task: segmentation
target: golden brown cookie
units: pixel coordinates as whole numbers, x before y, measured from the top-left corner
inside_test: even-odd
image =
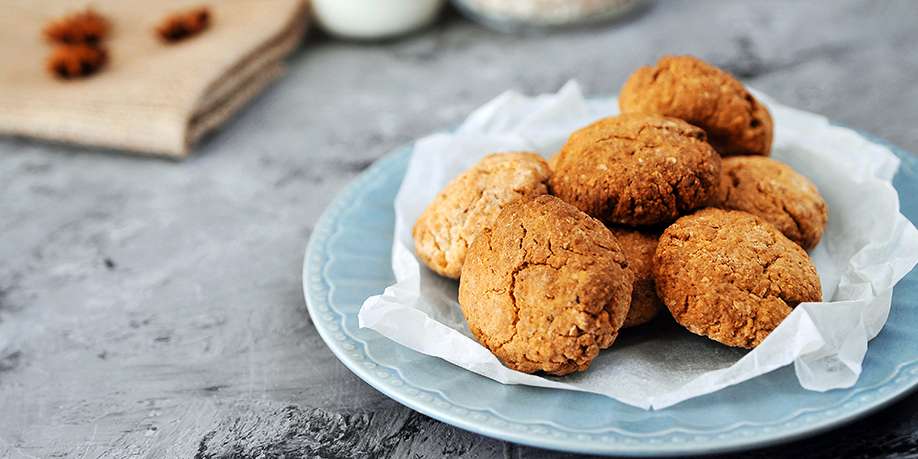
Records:
[[[653,260],[659,237],[659,233],[653,233],[617,227],[612,227],[611,229],[623,251],[634,278],[630,307],[622,328],[628,328],[648,323],[657,316],[662,304],[656,292],[653,274]]]
[[[718,197],[720,176],[720,157],[706,141],[704,131],[681,120],[653,115],[631,114],[601,119],[573,133],[559,154],[551,181],[552,192],[558,197],[608,224],[647,225],[670,222],[678,216],[707,205]]]
[[[620,110],[624,113],[651,113],[680,118],[704,129],[708,135],[708,141],[723,155],[769,155],[773,136],[773,121],[766,107],[755,99],[741,83],[729,74],[697,58],[689,56],[665,56],[653,67],[642,67],[630,76],[622,88],[619,97]]]
[[[711,208],[681,218],[665,230],[659,241],[655,256],[654,270],[658,294],[678,322],[690,331],[730,346],[752,348],[762,342],[799,303],[821,301],[820,279],[808,255],[801,247],[788,239],[772,225],[749,213]]]
[[[555,170],[557,166],[557,161],[560,155],[560,152],[557,152],[553,154],[548,158],[547,162],[552,170]]]
[[[546,162],[537,154],[525,152],[489,154],[471,168],[452,180],[435,198],[418,219],[412,231],[416,253],[423,263],[438,274],[452,278],[459,278],[468,248],[483,228],[493,223],[500,212],[507,204],[520,199],[546,194],[550,170]]]
[[[585,370],[600,351],[613,343],[628,312],[633,279],[623,252],[612,233],[601,223],[555,197],[547,195],[509,205],[500,215],[494,227],[485,229],[472,244],[460,279],[459,302],[472,334],[508,367],[530,373],[540,371],[559,376]]]
[[[741,210],[757,215],[775,226],[786,236],[807,250],[816,246],[820,240],[828,220],[828,207],[816,187],[810,180],[793,170],[790,166],[770,158],[749,156],[725,158],[722,163],[721,196],[721,207],[726,209]]]

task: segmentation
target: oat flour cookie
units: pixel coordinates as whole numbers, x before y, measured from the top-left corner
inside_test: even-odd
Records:
[[[748,156],[725,158],[722,163],[721,194],[721,207],[726,209],[741,210],[757,215],[775,226],[786,236],[807,250],[816,246],[820,240],[828,220],[828,207],[816,187],[810,180],[793,170],[790,166],[769,158]]]
[[[612,233],[601,223],[555,197],[547,195],[509,205],[500,215],[494,227],[485,229],[471,246],[460,279],[459,302],[472,334],[508,367],[530,373],[540,371],[559,376],[585,370],[600,351],[613,343],[628,312],[633,279],[623,252]]]
[[[560,152],[557,152],[553,154],[548,158],[547,162],[552,171],[556,170],[558,157],[560,156]]]
[[[551,172],[546,162],[538,154],[520,152],[490,154],[482,159],[475,165],[451,181],[435,198],[418,219],[412,231],[416,253],[423,263],[438,274],[452,278],[459,277],[468,248],[483,228],[493,223],[500,212],[507,204],[520,199],[529,198],[547,193],[547,183]]]
[[[656,292],[653,274],[653,259],[658,242],[659,234],[616,227],[611,228],[624,253],[629,267],[634,277],[630,308],[622,328],[628,328],[648,323],[657,316],[662,304]]]
[[[750,94],[743,84],[727,73],[699,59],[689,56],[665,56],[653,67],[642,67],[630,76],[622,88],[618,99],[622,113],[652,113],[680,118],[704,129],[708,135],[708,141],[723,155],[769,155],[773,136],[773,122],[768,110]]]
[[[654,269],[658,294],[678,322],[692,332],[731,346],[753,348],[762,342],[799,303],[821,301],[820,283],[816,270],[805,251],[778,231],[775,227],[758,217],[745,212],[716,209],[705,209],[692,215],[682,217],[664,231],[656,251]]]
[[[573,133],[559,154],[551,181],[552,192],[558,197],[608,224],[649,225],[671,221],[683,214],[707,205],[718,197],[720,176],[720,157],[706,141],[704,131],[681,120],[653,115],[631,114],[601,119]]]

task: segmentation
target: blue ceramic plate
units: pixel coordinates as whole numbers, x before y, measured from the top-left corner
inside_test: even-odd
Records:
[[[586,453],[651,456],[710,453],[769,445],[824,431],[864,415],[908,393],[918,382],[918,270],[914,270],[895,287],[891,316],[883,331],[871,342],[860,379],[854,388],[819,393],[801,389],[790,366],[741,384],[658,411],[641,410],[602,396],[584,393],[501,384],[440,360],[400,346],[375,332],[358,328],[357,313],[365,298],[378,293],[395,281],[389,264],[394,222],[393,202],[413,149],[406,147],[383,158],[360,176],[330,205],[315,228],[306,252],[303,275],[305,296],[314,325],[335,355],[360,378],[390,397],[415,410],[458,427],[492,437],[533,446]],[[918,160],[907,152],[891,147],[903,163],[894,181],[904,215],[918,222]]]

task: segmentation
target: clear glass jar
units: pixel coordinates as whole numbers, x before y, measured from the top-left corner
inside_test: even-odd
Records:
[[[532,29],[549,29],[596,23],[620,17],[635,10],[639,6],[645,4],[645,0],[452,0],[453,4],[466,15],[487,26],[501,31],[510,32]]]

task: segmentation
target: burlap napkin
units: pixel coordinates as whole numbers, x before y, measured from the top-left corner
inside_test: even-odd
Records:
[[[198,139],[223,123],[284,71],[283,57],[298,46],[304,29],[306,12],[303,0],[213,0],[209,2],[178,0],[93,0],[91,7],[111,21],[112,31],[105,43],[109,51],[109,62],[102,72],[85,79],[62,81],[51,76],[45,68],[45,59],[52,47],[40,35],[44,24],[50,20],[85,7],[87,3],[62,0],[6,0],[0,19],[0,134],[28,136],[50,140],[179,157],[185,156]],[[206,4],[212,13],[210,27],[202,34],[174,44],[163,44],[153,31],[160,20],[171,12]]]

